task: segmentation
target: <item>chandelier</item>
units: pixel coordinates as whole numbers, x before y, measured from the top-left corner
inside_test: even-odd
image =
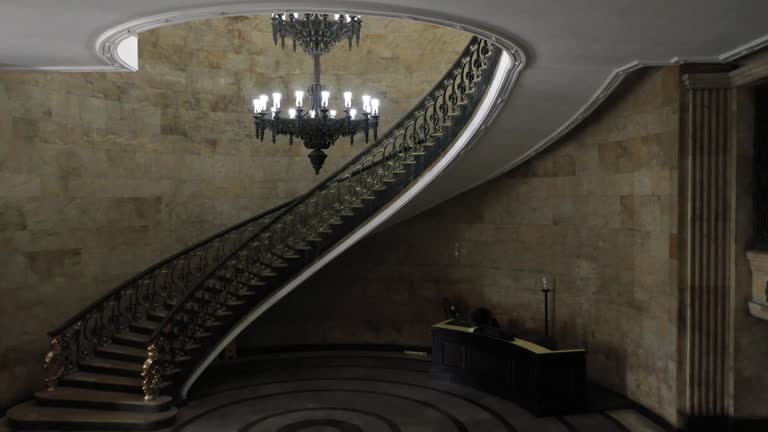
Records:
[[[328,155],[324,151],[342,137],[348,137],[353,145],[355,135],[362,133],[367,144],[371,135],[377,141],[379,114],[379,100],[363,94],[360,112],[353,105],[353,94],[347,91],[343,93],[343,110],[329,109],[330,93],[321,83],[320,57],[328,52],[343,39],[347,39],[350,51],[354,43],[359,45],[360,33],[362,22],[359,16],[336,15],[332,18],[327,14],[304,13],[302,18],[299,14],[272,14],[273,38],[276,45],[279,39],[284,49],[286,38],[292,39],[294,52],[298,45],[314,59],[314,81],[306,91],[310,106],[304,106],[305,91],[295,91],[295,106],[288,109],[287,118],[282,109],[282,93],[272,92],[271,107],[269,97],[265,94],[253,100],[256,138],[263,143],[266,132],[270,132],[273,144],[278,136],[288,136],[291,145],[295,137],[301,139],[306,148],[312,151],[307,155],[317,175]]]

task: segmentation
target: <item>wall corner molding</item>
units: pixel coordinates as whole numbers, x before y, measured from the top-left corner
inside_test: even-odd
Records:
[[[757,63],[744,66],[729,73],[732,86],[737,87],[749,85],[753,85],[761,81],[768,79],[768,57],[762,61]]]
[[[740,67],[729,72],[709,73],[690,73],[683,76],[683,82],[688,89],[727,88],[733,88],[754,85],[763,81],[768,80],[768,57],[758,62]]]

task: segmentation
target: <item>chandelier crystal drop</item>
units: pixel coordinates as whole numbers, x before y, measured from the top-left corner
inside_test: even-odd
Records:
[[[295,103],[285,114],[282,108],[283,95],[278,92],[272,93],[271,106],[269,97],[265,94],[253,99],[256,138],[263,142],[267,131],[271,131],[271,137],[273,144],[278,136],[288,136],[291,145],[295,137],[301,139],[305,147],[312,150],[308,156],[317,175],[327,157],[325,151],[341,137],[349,137],[350,143],[354,145],[354,136],[362,133],[367,144],[372,134],[374,141],[378,139],[379,100],[366,94],[362,96],[360,110],[354,108],[352,91],[343,92],[343,110],[331,109],[331,92],[321,84],[320,56],[328,53],[342,39],[348,39],[350,50],[354,41],[359,44],[362,21],[358,16],[336,15],[332,18],[326,14],[316,14],[280,13],[272,16],[274,42],[282,41],[283,49],[285,37],[292,39],[294,51],[297,44],[314,59],[314,82],[306,91],[298,90],[294,92]],[[309,99],[309,106],[305,106],[304,100],[305,94]]]

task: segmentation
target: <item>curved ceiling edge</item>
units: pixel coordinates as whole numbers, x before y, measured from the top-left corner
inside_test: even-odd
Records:
[[[456,192],[457,195],[495,178],[509,171],[540,152],[561,138],[576,127],[598,107],[618,86],[630,72],[646,67],[657,67],[678,65],[688,63],[711,63],[720,64],[732,62],[744,56],[757,51],[768,46],[768,34],[761,37],[726,52],[720,55],[711,57],[674,57],[666,61],[640,61],[636,60],[614,70],[593,95],[579,110],[561,126],[544,139],[532,147],[522,155],[481,180],[465,186]]]
[[[320,257],[313,263],[260,304],[239,321],[225,336],[218,341],[207,357],[196,368],[182,386],[181,392],[182,398],[186,398],[187,393],[202,372],[225,347],[254,320],[324,266],[364,237],[373,232],[401,209],[441,174],[451,164],[460,156],[462,150],[470,146],[481,136],[484,131],[499,115],[504,104],[505,97],[510,93],[524,65],[523,58],[503,51],[500,60],[488,89],[480,105],[448,151],[434,163],[434,165],[421,176],[392,202],[345,238],[332,249]]]
[[[503,35],[497,31],[490,31],[461,18],[434,13],[429,11],[375,4],[356,5],[352,4],[342,8],[313,5],[309,7],[305,5],[293,6],[283,3],[243,3],[191,9],[183,9],[149,16],[137,19],[112,27],[100,35],[95,42],[95,54],[111,65],[113,70],[128,71],[135,71],[130,62],[120,57],[117,49],[122,41],[139,33],[161,27],[185,22],[233,16],[249,16],[291,11],[298,9],[313,13],[336,13],[404,19],[434,24],[457,29],[488,39],[504,49],[515,58],[520,58],[524,65],[526,57],[519,44],[510,37]]]

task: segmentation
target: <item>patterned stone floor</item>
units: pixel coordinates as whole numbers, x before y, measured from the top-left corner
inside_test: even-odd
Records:
[[[579,415],[537,418],[512,403],[470,388],[437,380],[429,376],[429,358],[377,352],[338,352],[271,354],[230,362],[221,362],[209,369],[191,391],[189,403],[181,409],[177,424],[167,432],[231,431],[236,432],[483,432],[626,432],[664,432],[667,426],[656,423],[631,407],[628,401],[608,401],[604,410]]]

